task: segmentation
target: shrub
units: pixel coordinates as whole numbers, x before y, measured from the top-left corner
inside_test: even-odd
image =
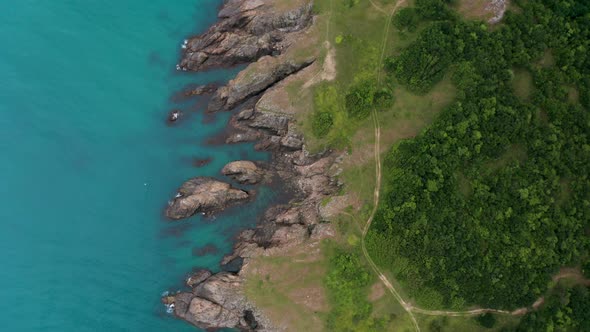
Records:
[[[397,29],[401,31],[406,30],[412,32],[416,30],[420,18],[415,8],[406,7],[401,9],[400,9],[394,17],[392,23]]]
[[[319,138],[325,137],[329,132],[333,124],[333,117],[331,113],[324,111],[317,111],[313,113],[312,120],[312,129],[313,135]]]
[[[369,116],[370,113],[373,108],[385,108],[390,106],[393,101],[393,95],[390,89],[386,88],[378,88],[374,79],[364,79],[352,86],[345,97],[345,105],[349,117],[356,119],[363,119]]]

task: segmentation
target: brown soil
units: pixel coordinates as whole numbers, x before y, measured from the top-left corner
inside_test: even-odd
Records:
[[[370,300],[368,301],[374,302],[378,300],[384,296],[385,294],[385,289],[382,282],[379,281],[372,285],[368,299]]]

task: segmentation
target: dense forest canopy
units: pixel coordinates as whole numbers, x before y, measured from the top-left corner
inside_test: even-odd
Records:
[[[397,83],[418,94],[426,93],[444,77],[450,78],[459,92],[455,102],[441,113],[438,119],[419,136],[403,141],[392,148],[385,161],[385,193],[367,239],[368,249],[379,265],[391,270],[421,306],[461,308],[474,305],[508,310],[530,305],[549,288],[552,276],[563,266],[588,266],[590,223],[590,116],[590,3],[571,0],[515,1],[516,10],[508,11],[501,24],[491,27],[481,22],[460,20],[443,0],[416,0],[416,7],[400,11],[394,19],[394,26],[403,31],[419,31],[418,39],[398,55],[387,60],[390,84]],[[571,303],[587,308],[590,300],[584,288],[567,295]],[[517,84],[528,77],[531,81],[530,91],[515,94]]]

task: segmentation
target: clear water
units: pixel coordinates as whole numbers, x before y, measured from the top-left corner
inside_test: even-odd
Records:
[[[178,104],[171,100],[172,94],[187,84],[228,80],[237,70],[191,74],[175,72],[181,43],[185,37],[202,31],[215,20],[220,0],[83,1],[2,0],[0,4],[0,192],[0,283],[3,287],[0,303],[0,331],[191,331],[195,329],[167,315],[158,298],[163,291],[180,287],[188,271],[195,267],[218,268],[219,258],[231,249],[231,239],[238,229],[251,225],[273,194],[269,188],[260,190],[257,200],[246,208],[236,208],[214,220],[197,217],[175,223],[166,222],[162,216],[163,207],[184,179],[197,175],[218,176],[219,169],[228,161],[242,158],[267,159],[267,154],[255,153],[251,145],[208,146],[204,140],[224,129],[229,114],[219,114],[213,122],[205,123],[200,102],[195,99]],[[186,122],[169,128],[163,119],[171,108],[180,108],[187,113]],[[194,256],[193,249],[212,243],[220,250],[203,256]],[[213,163],[203,168],[191,166],[192,158],[213,158]]]

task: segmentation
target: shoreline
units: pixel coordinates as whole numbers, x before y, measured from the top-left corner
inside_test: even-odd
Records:
[[[180,70],[202,71],[249,63],[228,85],[218,87],[213,93],[205,112],[233,111],[225,130],[212,138],[206,144],[235,144],[253,141],[256,150],[271,152],[270,162],[256,164],[253,168],[229,172],[227,182],[244,184],[240,179],[246,179],[249,184],[270,183],[280,188],[280,195],[290,199],[288,204],[272,204],[257,221],[257,227],[239,232],[231,254],[225,255],[220,263],[222,272],[214,274],[206,270],[197,270],[185,281],[190,290],[163,296],[162,301],[175,316],[203,329],[234,328],[245,330],[278,330],[271,321],[247,299],[243,291],[244,277],[240,274],[253,258],[296,246],[309,241],[318,242],[325,238],[334,236],[332,225],[324,222],[320,214],[321,201],[336,193],[341,185],[335,178],[334,165],[342,161],[333,150],[310,156],[293,115],[264,110],[258,103],[267,92],[280,88],[277,84],[305,69],[316,61],[318,54],[298,58],[288,54],[289,48],[314,23],[310,3],[304,2],[292,8],[277,10],[271,0],[229,0],[220,8],[218,21],[208,31],[187,41],[180,64]],[[209,209],[196,191],[182,191],[186,184],[197,178],[187,181],[171,204],[183,208],[197,197],[199,201],[193,212],[175,219],[180,219],[196,213],[210,213],[221,211],[234,203],[225,195]],[[264,173],[261,179],[251,180],[258,172]],[[247,208],[249,197],[240,206]],[[226,47],[226,40],[232,40],[231,47]],[[243,164],[249,161],[236,161]]]

